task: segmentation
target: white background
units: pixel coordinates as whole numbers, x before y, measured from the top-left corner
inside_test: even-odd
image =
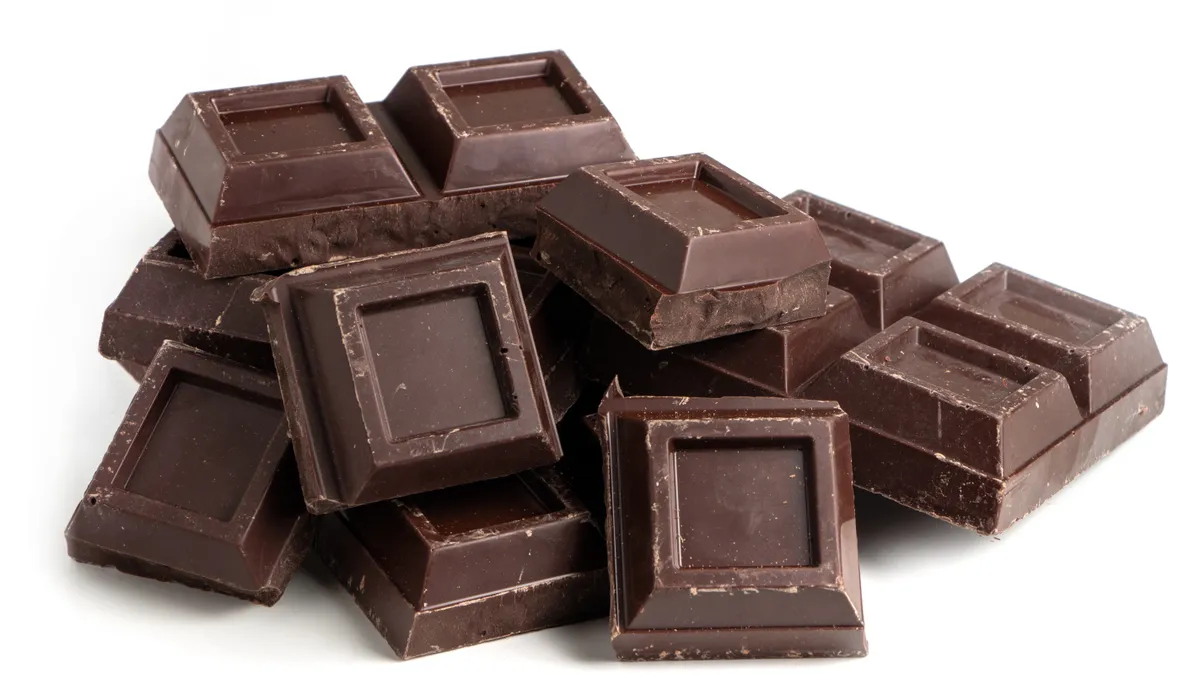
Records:
[[[548,672],[616,669],[602,621],[558,629],[398,664],[347,595],[323,577],[302,571],[274,609],[72,563],[61,534],[136,387],[125,373],[95,352],[102,317],[140,255],[170,224],[146,176],[152,135],[186,92],[342,73],[350,77],[365,100],[380,100],[408,66],[555,48],[565,49],[621,123],[633,147],[643,158],[703,150],[778,195],[800,187],[944,240],[963,279],[996,260],[1148,317],[1171,369],[1165,415],[999,540],[980,537],[885,503],[859,503],[862,576],[870,655],[862,660],[632,666],[629,671],[821,669],[842,672],[1102,672],[1178,672],[1195,666],[1197,485],[1196,298],[1200,26],[1194,6],[1138,2],[1121,11],[1087,4],[1008,3],[994,10],[941,6],[690,3],[684,11],[661,9],[658,2],[431,2],[432,10],[363,2],[277,3],[261,6],[198,0],[141,7],[6,2],[0,18],[3,96],[0,153],[3,398],[3,542],[0,546],[0,661],[27,672],[60,665],[81,672],[235,672],[287,667],[297,673],[392,667],[411,673],[451,671]]]

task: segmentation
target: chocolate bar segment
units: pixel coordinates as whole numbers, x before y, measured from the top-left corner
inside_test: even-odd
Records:
[[[277,382],[273,376],[174,342],[165,342],[153,360],[120,428],[66,530],[69,555],[81,562],[113,567],[130,574],[180,583],[270,605],[277,601],[309,548],[314,528],[301,496]]]
[[[400,128],[414,131],[407,138],[443,194],[563,177],[581,166],[633,158],[633,154],[611,114],[564,53],[556,51],[411,68],[383,102],[383,108]]]
[[[601,380],[619,376],[624,391],[638,395],[687,396],[768,396],[797,397],[812,379],[844,353],[869,337],[873,332],[866,324],[853,297],[846,292],[831,287],[828,292],[826,313],[821,316],[659,351],[647,350],[604,317],[594,319],[587,341],[586,363],[591,375]]]
[[[830,257],[814,221],[703,154],[593,166],[574,172],[537,205],[541,230],[534,247],[538,261],[649,349],[663,349],[823,314]]]
[[[869,326],[878,331],[919,310],[940,294],[959,282],[943,243],[804,191],[795,191],[784,199],[816,220],[832,257],[830,284],[854,295]]]
[[[1067,378],[1083,414],[1093,414],[1108,405],[1163,362],[1146,319],[1049,283],[1000,264],[993,264],[978,274],[940,296],[919,314],[920,318],[1059,372]]]
[[[634,157],[617,125],[562,52],[551,52],[412,69],[385,103],[364,104],[343,76],[188,94],[157,135],[150,165],[150,178],[204,278],[235,276],[433,245],[502,228],[524,237],[536,234],[534,205],[558,179],[585,163],[625,160]],[[571,115],[554,113],[553,95],[574,105]],[[522,122],[498,122],[511,114],[522,117]]]
[[[1079,312],[1099,321],[1098,306],[1074,294],[1051,294],[1047,283],[995,266],[948,292],[929,315],[962,334],[913,318],[905,318],[846,354],[807,389],[805,395],[837,400],[851,417],[856,485],[950,522],[986,534],[1000,533],[1039,505],[1162,412],[1167,372],[1143,320],[1113,309],[1106,327],[1120,326],[1130,331],[1083,326]],[[1108,384],[1120,376],[1125,390],[1102,400],[1077,400],[1082,380],[1063,372],[1062,363],[1036,350],[1051,332],[1090,345],[1104,359],[1124,358],[1126,362],[1095,378]],[[1041,334],[1034,335],[1033,327],[988,314],[993,311],[1014,317],[1026,311]],[[964,298],[987,311],[959,311],[956,306]],[[996,298],[1005,291],[1005,282],[1016,288],[1012,297]],[[1093,343],[1081,337],[1092,332],[1107,334]],[[995,347],[963,336],[986,337]],[[1072,350],[1059,342],[1063,355]],[[1020,357],[1038,355],[1038,362]],[[1070,312],[1052,312],[1053,306]]]
[[[599,408],[606,442],[610,570],[612,589],[611,623],[614,649],[622,660],[702,659],[819,656],[859,656],[866,655],[854,519],[848,420],[836,404],[771,398],[722,398],[624,397],[610,394]]]
[[[539,470],[356,508],[322,518],[315,550],[402,660],[604,615],[606,607],[606,576],[603,538],[588,513],[553,470]]]
[[[274,368],[262,309],[249,302],[252,291],[272,278],[263,274],[223,280],[204,280],[197,271],[177,233],[171,231],[143,256],[118,296],[105,312],[98,351],[105,357],[117,361],[139,381],[163,342],[169,340],[183,343],[210,353],[266,370]]]
[[[509,245],[504,234],[494,233],[436,247],[308,268],[281,277],[256,291],[254,298],[264,303],[306,500],[311,512],[320,513],[505,475],[555,462],[561,455]]]

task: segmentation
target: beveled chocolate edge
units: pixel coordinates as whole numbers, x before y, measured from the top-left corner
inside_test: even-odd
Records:
[[[507,238],[503,233],[493,232],[432,247],[384,254],[360,259],[333,262],[301,269],[276,278],[255,290],[251,299],[262,305],[266,314],[277,371],[306,504],[310,513],[320,515],[359,505],[344,497],[335,461],[325,452],[319,452],[315,444],[314,426],[309,417],[310,409],[304,402],[312,398],[310,390],[307,394],[294,373],[305,361],[291,341],[285,325],[295,319],[285,317],[275,289],[287,288],[294,282],[302,283],[312,275],[349,266],[368,264],[384,259],[402,259],[416,256],[436,258],[445,254],[447,249],[469,246],[485,246],[493,242],[503,243],[500,256],[514,313],[518,332],[529,347],[523,360],[528,370],[538,415],[558,459],[563,455],[558,443],[554,417],[550,407],[528,320],[525,306]],[[321,446],[328,446],[328,440],[321,440]]]
[[[538,262],[649,350],[659,350],[822,315],[826,310],[826,291],[829,268],[828,261],[812,266],[796,275],[777,281],[732,289],[706,289],[689,293],[671,294],[650,279],[580,236],[548,213],[539,210],[540,234],[535,242],[533,252]],[[746,297],[747,292],[760,295],[756,319],[748,322],[742,317],[725,316],[726,325],[718,329],[705,327],[701,330],[689,327],[678,328],[676,319],[701,306],[723,305],[728,309],[733,300]],[[596,294],[597,287],[624,289],[628,302],[619,308]],[[785,297],[798,302],[790,308],[779,308]],[[627,315],[620,318],[613,315],[619,312]],[[720,313],[712,310],[707,318]],[[819,288],[819,293],[805,293]],[[592,268],[580,268],[581,263]]]

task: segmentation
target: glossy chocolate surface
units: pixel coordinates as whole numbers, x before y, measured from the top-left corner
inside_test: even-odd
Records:
[[[796,191],[785,197],[786,201],[813,217],[816,221],[832,256],[830,284],[854,295],[868,324],[877,331],[919,310],[940,294],[959,282],[945,247],[942,242],[803,191]]]
[[[614,649],[622,660],[703,659],[817,656],[860,656],[866,654],[854,518],[848,420],[836,404],[775,398],[728,397],[724,398],[624,397],[611,391],[599,408],[607,461],[609,560],[612,588],[611,625]]]
[[[314,530],[301,496],[277,382],[273,376],[174,342],[165,342],[150,366],[121,426],[67,528],[68,553],[77,560],[159,580],[177,582],[270,605],[277,601],[308,549]]]
[[[999,533],[1033,510],[1160,413],[1165,399],[1166,370],[1144,319],[995,264],[935,300],[920,316],[938,324],[907,317],[846,354],[805,391],[806,395],[838,401],[852,418],[856,485],[958,525],[987,534]]]
[[[319,513],[491,478],[555,462],[561,455],[508,241],[502,233],[494,233],[430,248],[308,268],[280,277],[256,291],[255,298],[264,304],[308,508]]]
[[[540,233],[534,248],[539,261],[599,310],[650,349],[663,349],[823,314],[830,255],[813,220],[705,155],[686,156],[591,166],[573,173],[538,204]]]
[[[586,362],[591,375],[603,381],[619,375],[623,389],[630,394],[672,396],[769,396],[796,397],[813,378],[843,354],[869,337],[874,332],[866,326],[853,296],[832,286],[828,291],[827,310],[823,316],[788,323],[665,350],[651,351],[642,346],[604,317],[594,319],[587,341]]]
[[[322,518],[315,550],[402,660],[604,615],[607,606],[603,536],[588,512],[554,471],[546,469],[465,485],[347,510]]]
[[[300,266],[437,244],[501,228],[523,237],[536,234],[534,205],[558,179],[585,164],[632,159],[633,154],[607,110],[561,51],[411,68],[384,102],[367,105],[343,76],[188,94],[156,135],[149,177],[204,277],[217,278]],[[555,95],[567,104],[567,112],[548,103]]]
[[[164,341],[172,340],[264,370],[274,370],[265,318],[260,308],[250,302],[251,292],[272,277],[259,275],[220,280],[203,280],[177,234],[172,230],[143,256],[118,296],[106,309],[98,349],[104,357],[117,361],[138,380]]]

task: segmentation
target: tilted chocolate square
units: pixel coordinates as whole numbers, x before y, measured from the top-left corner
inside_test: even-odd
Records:
[[[768,398],[720,398],[625,397],[611,391],[599,408],[606,453],[613,645],[620,659],[637,660],[823,656],[860,656],[866,653],[860,591],[847,418],[834,403]]]
[[[77,560],[159,580],[177,582],[270,605],[277,601],[309,548],[313,530],[300,493],[277,382],[275,377],[174,342],[165,342],[153,360],[120,428],[66,530],[69,554]]]
[[[830,256],[813,220],[705,155],[684,156],[587,167],[572,174],[537,204],[541,231],[533,249],[540,262],[646,347],[662,349],[824,314]]]
[[[606,575],[603,538],[589,514],[553,470],[543,469],[350,509],[321,519],[316,551],[399,656],[406,659],[472,645],[512,635],[602,616],[606,609]]]
[[[501,476],[552,463],[562,457],[509,245],[503,233],[494,233],[435,247],[307,268],[281,277],[255,291],[254,298],[264,304],[308,509],[319,513]]]
[[[958,283],[958,278],[942,242],[803,191],[796,191],[786,196],[785,200],[815,218],[832,257],[830,284],[854,295],[869,325],[878,331],[919,310],[940,294]]]

